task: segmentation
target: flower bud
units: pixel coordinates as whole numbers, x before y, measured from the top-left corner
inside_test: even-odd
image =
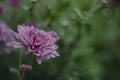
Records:
[[[28,23],[24,25],[29,26],[31,27],[32,26],[36,28],[38,27],[37,23],[33,21],[30,22],[28,22]]]
[[[32,70],[32,66],[27,64],[23,64],[20,66],[20,70],[23,72],[27,72]]]

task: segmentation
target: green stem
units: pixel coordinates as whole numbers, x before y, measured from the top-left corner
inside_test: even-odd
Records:
[[[31,53],[30,59],[30,63],[29,63],[31,66],[34,58],[34,55],[32,54]]]
[[[19,68],[21,66],[22,62],[23,50],[24,49],[21,49],[19,57]]]
[[[24,78],[25,74],[26,73],[23,73],[20,78],[20,80],[22,80]]]
[[[31,52],[30,55],[29,55],[27,60],[27,64],[32,65],[34,57],[34,56]]]
[[[18,71],[20,66],[21,66],[22,62],[23,50],[24,49],[21,49],[19,57],[19,62],[18,69]],[[22,80],[20,71],[19,70],[18,78],[18,80]]]

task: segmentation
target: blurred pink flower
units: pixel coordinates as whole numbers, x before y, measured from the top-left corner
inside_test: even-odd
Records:
[[[10,52],[12,48],[10,47],[12,46],[7,45],[14,40],[14,37],[12,36],[14,36],[11,30],[11,29],[8,28],[8,27],[4,22],[0,21],[0,44],[1,42],[0,46],[1,45],[3,49],[5,49],[6,52]]]
[[[4,7],[1,3],[0,5],[0,14],[2,14],[4,10]]]
[[[18,33],[15,33],[15,35],[18,40],[13,42],[14,47],[17,48],[21,48],[26,47],[28,48],[28,52],[30,52],[34,54],[39,65],[41,62],[41,58],[47,58],[45,59],[55,58],[56,56],[60,56],[59,55],[56,50],[58,48],[56,44],[55,46],[55,42],[59,39],[58,35],[54,32],[46,32],[43,30],[41,30],[33,26],[29,26],[21,25],[23,26],[19,25],[18,28]]]
[[[120,3],[120,0],[107,0],[108,5],[112,7],[112,6],[116,6],[115,5]]]
[[[17,7],[19,5],[20,1],[21,0],[9,0],[10,4],[14,7]]]
[[[20,70],[23,72],[27,72],[32,70],[32,66],[27,64],[23,64],[20,66]]]

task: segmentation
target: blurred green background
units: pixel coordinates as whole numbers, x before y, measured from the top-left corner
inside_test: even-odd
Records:
[[[60,40],[57,43],[59,47],[58,50],[61,56],[54,59],[44,60],[43,59],[42,64],[38,65],[36,61],[34,60],[33,66],[33,70],[28,73],[25,77],[24,80],[120,80],[120,8],[119,4],[111,5],[110,5],[103,0],[20,0],[19,6],[15,7],[9,4],[9,0],[0,0],[0,4],[4,4],[5,8],[4,12],[0,15],[0,20],[4,21],[11,28],[16,31],[17,29],[17,25],[27,23],[31,21],[34,21],[40,26],[38,27],[47,31],[56,31],[59,36],[60,36]],[[18,67],[18,58],[20,50],[21,49],[16,49],[9,54],[8,54],[1,50],[0,53],[0,80],[16,80],[17,76],[17,72],[16,68]],[[25,55],[23,63],[25,63],[26,59]]]

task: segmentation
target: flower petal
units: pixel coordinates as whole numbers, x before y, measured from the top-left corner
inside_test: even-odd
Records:
[[[37,63],[40,64],[41,64],[41,57],[36,57]]]

